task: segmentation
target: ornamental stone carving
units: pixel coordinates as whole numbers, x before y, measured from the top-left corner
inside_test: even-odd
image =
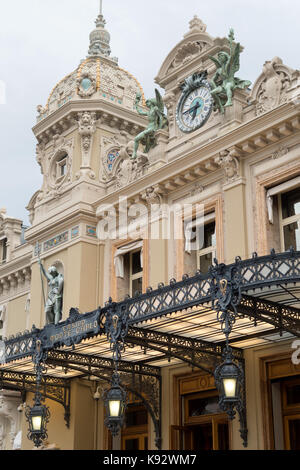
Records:
[[[71,182],[74,143],[74,139],[68,139],[60,136],[53,140],[53,144],[51,152],[46,156],[45,152],[39,153],[37,157],[38,159],[42,154],[41,167],[43,168],[44,178],[43,186],[36,199],[39,201],[46,197],[56,197],[59,192],[60,194],[63,187]]]
[[[240,177],[240,160],[239,162],[240,153],[234,148],[220,152],[219,156],[215,158],[215,163],[220,166],[223,170],[225,175],[226,183],[229,183],[234,181]]]
[[[1,391],[0,394],[0,450],[9,450],[13,449],[15,439],[20,429],[20,417],[17,409],[21,402],[21,398],[20,393],[16,392],[8,391]]]
[[[188,32],[186,36],[196,33],[200,33],[198,32],[204,33],[206,32],[207,26],[196,14],[191,21],[189,23],[190,27],[190,31]]]
[[[256,115],[260,115],[273,109],[288,100],[288,91],[291,85],[292,77],[295,72],[296,72],[284,65],[282,61],[279,57],[275,57],[272,61],[266,61],[263,67],[263,72],[257,80],[253,88],[251,100],[256,102]]]
[[[45,145],[42,143],[36,145],[36,160],[40,167],[42,176],[44,173],[44,168],[43,168],[45,157]]]
[[[176,68],[184,64],[189,62],[196,57],[206,49],[206,44],[198,41],[194,41],[196,42],[189,42],[181,47],[178,51],[174,60],[171,65],[171,68]]]
[[[130,159],[124,159],[121,163],[117,171],[116,176],[116,190],[131,183],[142,177],[146,172],[149,163],[146,155],[138,153],[138,157],[134,160]]]
[[[128,147],[129,143],[129,134],[125,131],[121,131],[111,137],[102,137],[101,142],[100,155],[101,153],[101,161],[99,179],[100,181],[105,183],[111,181],[115,178],[118,165],[120,164],[121,159],[125,159],[129,158],[129,154],[126,150],[131,151]]]
[[[101,142],[101,161],[99,178],[100,182],[107,183],[109,189],[114,190],[127,185],[144,175],[147,170],[149,163],[148,156],[138,151],[136,160],[131,160],[132,154],[133,154],[134,142],[130,139],[132,138],[126,131],[122,130],[111,137],[102,137]]]
[[[92,179],[95,179],[95,174],[91,168],[91,156],[93,137],[95,133],[96,129],[96,112],[84,112],[78,114],[78,127],[81,138],[82,157],[82,161],[80,171],[76,176],[79,179],[81,175],[85,175]]]
[[[161,205],[163,200],[162,189],[158,186],[152,186],[148,188],[141,194],[141,198],[146,201],[147,205]]]
[[[97,84],[95,75],[90,70],[86,70],[88,71],[83,72],[80,77],[77,78],[78,94],[80,96],[83,98],[90,97],[97,91]]]
[[[167,92],[163,97],[163,101],[167,109],[167,112],[169,124],[170,127],[174,126],[175,122],[175,102],[176,98],[175,93],[171,92]]]
[[[0,301],[4,301],[8,298],[19,294],[25,291],[25,292],[30,288],[31,274],[31,270],[30,266],[25,268],[21,268],[13,273],[9,275],[5,276],[0,279]]]

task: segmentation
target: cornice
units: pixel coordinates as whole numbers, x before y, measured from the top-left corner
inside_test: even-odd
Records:
[[[97,112],[98,119],[107,115],[108,118],[112,118],[120,125],[118,126],[129,124],[141,127],[143,130],[147,124],[147,119],[132,110],[122,107],[99,98],[100,99],[78,100],[70,101],[37,124],[32,129],[35,136],[41,140],[49,140],[54,134],[62,133],[68,129],[74,124],[74,120],[79,112]]]
[[[13,274],[22,269],[30,267],[32,252],[30,251],[31,252],[16,259],[14,259],[4,264],[0,265],[0,279]]]
[[[67,209],[29,228],[26,232],[26,238],[33,246],[38,241],[45,237],[50,238],[58,233],[70,228],[72,226],[83,222],[95,224],[96,220],[95,212],[91,204],[87,204],[79,203],[80,204],[75,204]]]
[[[290,104],[284,104],[277,109],[270,113],[263,115],[243,124],[229,133],[216,138],[201,145],[196,145],[191,150],[189,145],[189,151],[184,151],[175,159],[156,170],[151,173],[148,173],[137,181],[122,188],[116,193],[110,194],[99,199],[94,205],[95,210],[99,204],[115,204],[120,196],[131,198],[140,192],[147,186],[159,186],[163,194],[168,194],[187,182],[191,182],[219,169],[219,167],[215,162],[215,158],[221,152],[230,149],[235,149],[239,157],[245,158],[249,155],[261,150],[264,147],[270,146],[292,135],[300,130],[300,123],[298,110]]]

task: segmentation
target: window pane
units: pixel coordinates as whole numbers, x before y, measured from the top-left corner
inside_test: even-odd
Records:
[[[283,227],[284,233],[284,242],[285,250],[287,250],[291,247],[293,247],[296,251],[300,250],[300,235],[299,224],[300,223],[297,222],[290,224]]]
[[[207,224],[204,226],[204,230],[200,228],[198,228],[198,238],[196,239],[196,229],[194,229],[191,235],[191,240],[195,242],[196,241],[198,250],[200,250],[208,248],[216,245],[215,223],[214,221],[213,223]]]
[[[212,266],[213,258],[213,253],[209,253],[205,255],[201,255],[199,258],[200,262],[200,272],[204,274],[208,272],[210,267]]]
[[[141,264],[141,251],[132,254],[132,274],[136,274],[143,271]]]
[[[66,173],[66,164],[63,164],[61,167],[61,176],[64,176]]]
[[[206,398],[198,398],[190,400],[189,399],[188,406],[188,411],[189,417],[201,416],[205,415],[221,413],[223,412],[220,410],[218,402],[219,402],[219,397],[208,397]]]
[[[212,223],[204,226],[204,244],[203,249],[206,248],[217,245],[216,244],[215,227],[215,223],[214,222]]]
[[[126,413],[126,428],[133,426],[147,425],[148,423],[148,414],[146,409],[136,410],[132,410],[128,409]]]
[[[136,292],[142,293],[142,278],[139,278],[132,281],[132,295],[135,295]]]
[[[296,188],[298,189],[289,192],[282,195],[282,216],[284,219],[292,216],[300,214],[300,188]]]
[[[7,239],[5,239],[1,242],[2,244],[2,261],[6,261],[7,255]]]
[[[300,384],[296,384],[298,385],[289,385],[286,387],[287,401],[287,405],[300,404]]]

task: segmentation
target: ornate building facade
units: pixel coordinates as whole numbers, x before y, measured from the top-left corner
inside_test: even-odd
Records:
[[[191,20],[189,30],[167,56],[154,80],[164,91],[162,99],[167,111],[168,125],[155,131],[156,144],[146,153],[140,145],[137,158],[133,158],[135,138],[148,127],[147,111],[150,105],[138,80],[118,65],[118,59],[111,56],[110,37],[101,13],[91,34],[88,57],[53,88],[45,106],[38,106],[37,122],[33,129],[37,142],[36,159],[43,176],[43,185],[32,197],[28,205],[31,226],[25,230],[21,221],[8,217],[3,209],[0,214],[0,322],[2,337],[11,344],[33,336],[45,327],[45,309],[38,256],[46,268],[54,266],[64,279],[62,326],[68,320],[70,309],[76,307],[78,313],[92,312],[110,300],[118,305],[127,295],[132,299],[137,291],[152,295],[148,286],[160,289],[197,276],[205,276],[216,259],[227,266],[235,262],[237,255],[243,260],[269,255],[271,248],[283,253],[291,247],[299,252],[300,188],[300,72],[287,67],[278,56],[266,62],[252,88],[245,82],[234,90],[232,104],[221,109],[206,101],[206,91],[195,94],[192,108],[180,108],[185,82],[205,71],[205,80],[212,81],[219,65],[210,58],[232,53],[230,38],[214,38],[208,34],[206,25],[196,16]],[[240,449],[247,443],[249,449],[299,449],[300,415],[300,366],[291,357],[300,321],[294,290],[276,292],[275,282],[265,300],[292,308],[293,326],[288,328],[284,321],[246,311],[235,322],[229,344],[243,357],[246,380],[244,400],[246,404],[242,422],[230,421],[226,413],[219,408],[215,379],[208,372],[213,366],[225,339],[212,304],[170,309],[162,318],[146,316],[156,306],[148,304],[144,319],[133,325],[120,364],[129,396],[126,425],[118,437],[112,438],[104,424],[104,407],[99,395],[104,390],[112,354],[106,336],[97,332],[73,344],[61,344],[48,351],[46,380],[43,390],[51,412],[47,442],[61,449],[154,449],[160,445],[164,449]],[[31,449],[33,444],[28,438],[23,402],[31,403],[34,391],[34,368],[29,354],[18,348],[12,361],[4,362],[1,367],[0,444],[2,449],[18,448]],[[181,212],[175,212],[169,238],[148,236],[154,225],[160,235],[167,215],[161,210],[145,222],[143,210],[155,206],[173,207],[177,204],[203,208],[203,244],[195,249],[190,247],[187,233],[197,230],[194,207],[184,221]],[[119,237],[99,238],[99,223],[107,223],[109,211],[116,213]],[[213,345],[215,357],[202,352],[203,343]],[[267,279],[269,267],[263,266],[260,276]],[[204,102],[203,115],[198,113],[201,95]],[[132,237],[121,232],[130,225]],[[137,112],[137,96],[144,115]],[[127,203],[125,223],[122,202]]]

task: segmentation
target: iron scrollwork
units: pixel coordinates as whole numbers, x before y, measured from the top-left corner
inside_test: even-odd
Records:
[[[226,345],[223,351],[223,361],[215,370],[214,374],[216,385],[220,395],[219,404],[220,408],[227,413],[230,420],[233,420],[238,411],[240,422],[240,433],[245,447],[247,447],[247,439],[248,433],[246,415],[245,385],[244,362],[235,360],[232,349],[229,345],[229,337],[238,314],[237,308],[241,301],[241,258],[237,257],[234,265],[228,266],[224,264],[219,264],[215,259],[215,265],[210,268],[211,282],[211,294],[212,306],[217,312],[217,318],[221,325],[221,328],[226,338]],[[226,393],[225,384],[227,378],[235,382],[235,391],[230,394]]]
[[[113,353],[113,359],[117,364],[121,359],[121,355],[125,348],[125,339],[127,335],[128,331],[128,314],[125,305],[121,305],[114,303],[110,299],[107,310],[105,327],[108,340],[110,344],[110,348]]]

